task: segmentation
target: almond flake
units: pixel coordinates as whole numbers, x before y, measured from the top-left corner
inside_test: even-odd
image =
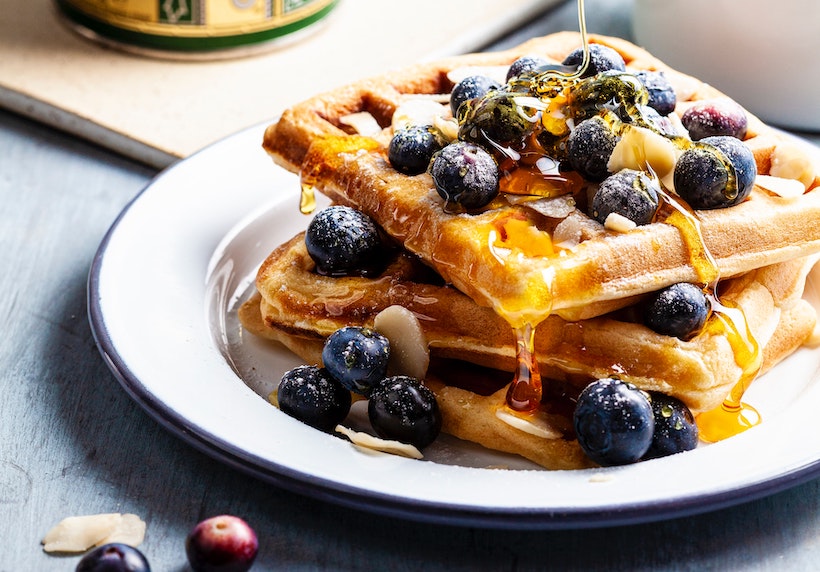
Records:
[[[607,167],[610,172],[614,173],[626,168],[644,171],[650,168],[658,178],[663,179],[674,171],[675,164],[680,153],[674,143],[665,137],[646,128],[629,125],[625,128],[610,157]]]
[[[447,119],[451,117],[449,107],[428,98],[418,98],[414,99],[409,99],[400,104],[393,113],[391,124],[394,132],[412,126],[416,126],[435,125],[437,119]]]
[[[425,378],[430,359],[427,341],[418,319],[414,313],[398,304],[386,308],[377,314],[374,320],[374,329],[389,339],[390,347],[390,354],[388,367],[391,375],[406,375],[421,380]]]
[[[564,219],[575,211],[575,199],[571,196],[567,195],[562,197],[544,198],[535,200],[521,201],[521,205],[531,209],[546,217],[556,219]]]
[[[513,414],[503,409],[496,409],[496,416],[498,419],[514,428],[541,438],[548,439],[557,439],[561,437],[561,433],[557,431],[544,419],[533,415],[526,418]]]
[[[135,547],[141,543],[144,538],[145,530],[145,523],[134,514],[106,513],[101,514],[67,517],[54,526],[45,536],[42,541],[45,552],[83,552],[93,547],[115,541],[125,543]]]
[[[363,111],[346,115],[339,118],[339,122],[352,128],[360,135],[367,136],[373,136],[379,134],[382,128],[370,112]]]
[[[788,199],[796,199],[803,195],[807,188],[798,180],[766,175],[758,175],[755,182],[759,186],[781,197]]]
[[[621,233],[626,233],[632,230],[637,226],[635,222],[617,213],[612,212],[608,215],[605,221],[604,227],[609,230]]]
[[[406,457],[414,459],[422,459],[423,455],[417,448],[411,445],[392,440],[386,440],[371,435],[367,433],[359,432],[349,429],[341,425],[335,427],[335,431],[344,435],[355,445],[363,448]]]
[[[144,539],[147,524],[134,514],[123,514],[119,524],[111,534],[101,541],[98,545],[106,544],[114,542],[125,544],[135,547],[141,544]]]
[[[814,181],[820,167],[809,155],[806,150],[794,143],[782,142],[777,144],[772,153],[770,170],[769,175],[782,178],[800,181],[807,190]]]

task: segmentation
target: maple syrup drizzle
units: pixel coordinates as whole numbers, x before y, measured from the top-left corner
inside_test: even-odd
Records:
[[[300,188],[301,188],[299,209],[302,214],[309,215],[315,210],[316,204],[315,189],[313,185],[303,180],[301,183]]]
[[[761,417],[754,407],[741,401],[745,391],[758,374],[762,363],[762,354],[758,344],[749,328],[744,314],[741,309],[719,301],[716,295],[710,298],[713,308],[713,312],[706,326],[708,330],[726,336],[734,352],[736,361],[742,370],[741,376],[719,407],[700,414],[696,417],[700,438],[707,442],[716,442],[740,433],[760,423]]]
[[[509,386],[506,396],[507,406],[515,412],[524,413],[530,413],[536,411],[540,405],[543,388],[537,359],[535,359],[534,337],[535,327],[528,323],[523,326],[514,328],[516,336],[516,357],[517,365],[513,380]]]
[[[534,336],[537,323],[528,322],[513,328],[516,339],[516,372],[506,394],[506,405],[512,411],[523,414],[535,412],[540,406],[543,390],[538,362],[535,358]],[[558,173],[556,168],[554,173],[539,173],[535,178],[512,172],[518,176],[507,177],[506,189],[523,194],[528,190],[536,191],[536,195],[550,197],[575,191],[580,187],[580,182],[571,175],[567,176]],[[589,66],[590,60],[590,51],[586,28],[584,0],[577,0],[578,17],[583,49],[582,63],[574,73],[566,74],[559,71],[548,71],[532,80],[535,93],[545,93],[554,92],[557,86],[565,86],[568,81],[580,78]],[[536,153],[537,156],[545,156],[545,153]],[[531,143],[538,141],[532,137]]]
[[[700,438],[707,442],[716,442],[737,434],[761,422],[761,418],[755,408],[741,401],[745,391],[758,374],[762,363],[762,354],[759,345],[749,327],[743,310],[719,299],[718,288],[720,281],[719,269],[703,238],[698,218],[688,205],[662,190],[660,205],[655,219],[676,226],[689,250],[690,261],[703,285],[704,292],[710,303],[710,316],[703,331],[726,337],[732,349],[737,364],[741,369],[741,376],[719,407],[700,414],[696,417]]]

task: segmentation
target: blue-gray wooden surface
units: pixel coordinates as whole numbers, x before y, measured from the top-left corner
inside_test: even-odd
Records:
[[[224,512],[241,515],[254,524],[262,543],[256,570],[739,570],[820,570],[820,481],[810,482],[761,500],[702,515],[651,524],[589,530],[546,532],[510,532],[422,524],[380,517],[294,495],[223,466],[166,432],[129,399],[107,368],[94,345],[86,314],[86,278],[96,247],[121,209],[156,173],[106,151],[8,113],[0,112],[0,447],[0,572],[73,570],[79,557],[49,557],[41,551],[40,538],[63,516],[117,511],[138,513],[149,525],[143,549],[158,572],[187,570],[183,546],[184,535],[200,518]],[[629,1],[589,1],[590,31],[629,36]],[[574,3],[570,3],[493,45],[498,48],[559,29],[576,29]]]

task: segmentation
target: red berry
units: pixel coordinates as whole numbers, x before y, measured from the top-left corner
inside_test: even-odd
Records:
[[[220,515],[205,520],[197,524],[188,535],[185,545],[187,557],[194,572],[245,572],[250,569],[256,557],[258,549],[258,540],[255,532],[245,521],[238,517],[227,515]]]

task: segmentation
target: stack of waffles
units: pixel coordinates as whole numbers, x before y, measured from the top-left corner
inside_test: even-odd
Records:
[[[240,309],[240,320],[249,331],[284,344],[309,363],[319,363],[324,339],[343,325],[372,325],[377,314],[389,306],[403,306],[416,316],[429,346],[430,364],[425,381],[438,397],[445,432],[499,451],[518,454],[550,469],[581,468],[591,464],[574,438],[571,419],[572,401],[590,380],[615,375],[645,390],[659,391],[680,399],[696,414],[716,409],[735,390],[815,338],[816,311],[802,296],[820,246],[820,169],[808,150],[749,114],[744,142],[756,158],[758,181],[747,199],[729,208],[686,212],[696,236],[666,219],[630,228],[610,228],[589,217],[580,196],[551,198],[502,195],[484,208],[469,212],[447,207],[428,172],[406,176],[392,167],[386,153],[393,134],[417,109],[439,109],[431,119],[445,132],[455,124],[448,101],[455,82],[476,71],[504,70],[520,56],[537,55],[558,63],[582,44],[580,35],[568,32],[537,38],[508,51],[466,55],[419,65],[342,87],[293,106],[265,131],[263,146],[277,164],[301,176],[305,194],[318,190],[335,203],[354,207],[370,215],[398,247],[381,275],[330,277],[317,273],[301,233],[280,246],[261,264],[256,283],[258,293]],[[678,282],[707,283],[720,292],[720,302],[740,316],[728,327],[707,327],[688,340],[656,333],[635,318],[637,308],[650,293]],[[508,387],[522,358],[516,333],[526,326],[535,327],[535,357],[544,381],[536,431],[509,421]],[[618,38],[591,36],[589,41],[614,48],[625,60],[628,72],[663,71],[675,89],[678,116],[698,101],[725,97],[714,88],[670,68],[639,47]]]

